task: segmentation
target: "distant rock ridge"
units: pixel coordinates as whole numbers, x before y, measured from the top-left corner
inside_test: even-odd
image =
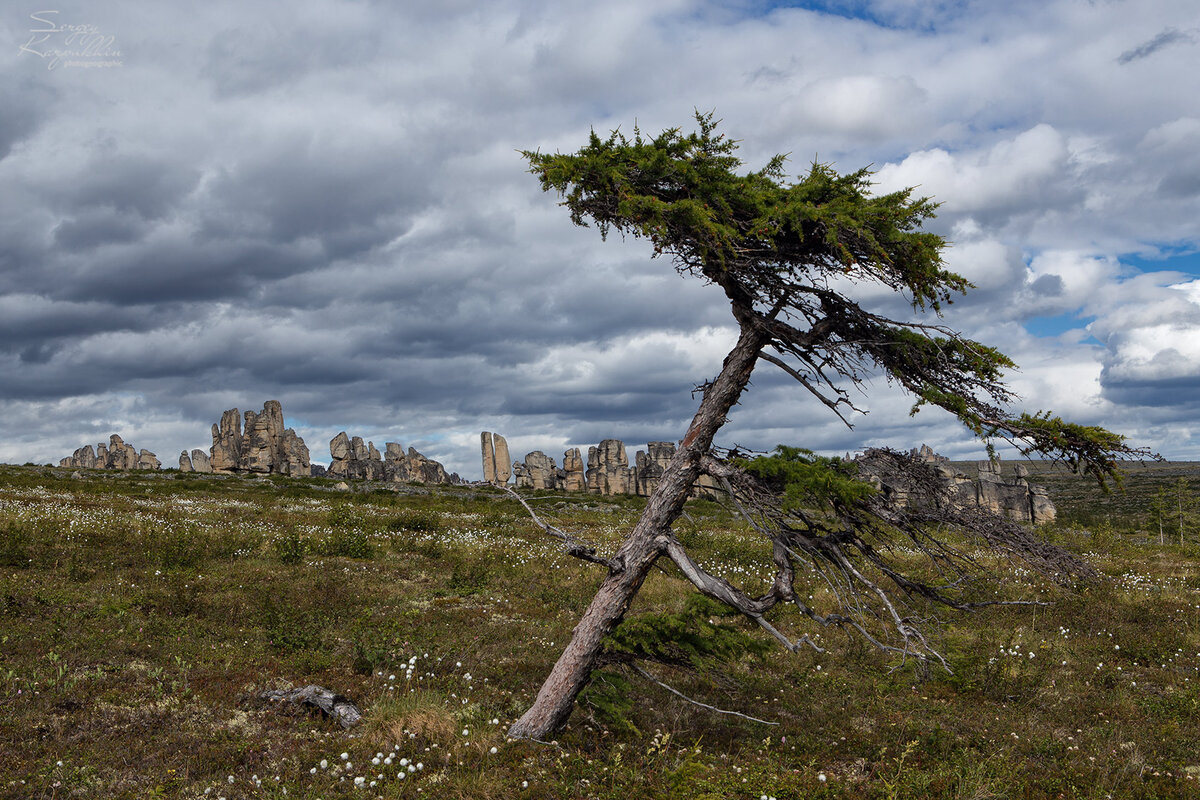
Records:
[[[343,431],[330,441],[331,462],[325,474],[330,478],[401,483],[444,484],[459,484],[463,480],[455,473],[448,474],[441,463],[427,458],[410,446],[406,453],[399,443],[391,442],[385,443],[385,452],[381,455],[373,443],[356,436],[352,438]]]
[[[161,468],[161,464],[154,453],[144,449],[139,451],[116,434],[111,434],[108,445],[100,442],[94,451],[90,444],[77,449],[71,456],[61,459],[59,466],[80,469],[99,469],[122,470],[145,469],[156,470]]]
[[[198,449],[180,451],[178,463],[180,473],[220,473],[278,474],[299,477],[328,476],[333,478],[431,484],[458,484],[464,482],[456,473],[447,473],[443,465],[410,447],[406,453],[398,443],[390,442],[385,445],[385,453],[381,454],[372,443],[342,432],[330,442],[332,461],[329,468],[311,464],[308,447],[294,429],[284,427],[284,417],[279,400],[268,400],[260,412],[248,411],[243,415],[235,408],[224,411],[219,421],[211,426],[212,445],[209,451]],[[61,459],[60,466],[78,469],[160,469],[161,465],[154,453],[144,450],[138,452],[114,433],[108,445],[100,443],[95,450],[90,445],[77,449],[71,456]],[[493,468],[507,481],[509,475],[507,443],[498,434],[492,446]],[[502,468],[494,464],[498,455]]]
[[[948,458],[939,455],[925,445],[911,451],[913,457],[934,467],[943,480],[943,486],[951,500],[964,506],[976,506],[1024,524],[1040,525],[1056,519],[1056,509],[1044,488],[1028,482],[1028,469],[1022,464],[1015,464],[1012,478],[1004,478],[1000,461],[976,461],[977,478],[972,478],[950,465]],[[878,474],[874,467],[873,450],[868,450],[855,459],[861,470],[885,491],[893,495],[899,504],[904,505],[908,502],[909,488]]]
[[[309,477],[311,473],[308,447],[292,428],[285,429],[281,405],[278,401],[268,400],[260,412],[246,411],[244,428],[237,408],[224,411],[219,423],[212,425],[212,444],[209,465],[213,473],[262,473]],[[192,470],[196,471],[196,459],[194,450],[191,459]],[[182,454],[180,468],[184,467]]]
[[[649,442],[645,451],[637,451],[633,467],[629,463],[625,444],[619,439],[604,439],[598,445],[588,447],[586,465],[579,448],[572,448],[564,452],[563,465],[560,469],[553,458],[540,451],[533,451],[511,465],[517,488],[547,489],[603,495],[628,494],[648,497],[656,489],[666,467],[675,456],[675,444],[670,442]],[[485,481],[504,485],[509,475],[498,472],[499,446],[489,452],[488,441],[505,441],[500,435],[483,432],[483,462]],[[695,493],[706,496],[721,492],[717,484],[706,476],[696,482]]]

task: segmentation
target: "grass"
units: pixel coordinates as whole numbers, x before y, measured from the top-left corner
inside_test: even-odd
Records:
[[[935,633],[954,671],[914,669],[836,631],[818,631],[825,654],[747,646],[762,635],[737,619],[708,615],[672,568],[651,576],[633,611],[624,646],[653,652],[653,631],[676,628],[696,614],[724,639],[678,659],[694,667],[648,666],[657,676],[701,701],[779,723],[767,726],[697,708],[617,665],[604,668],[555,744],[506,742],[503,731],[528,706],[599,581],[597,569],[562,556],[509,499],[489,489],[398,487],[398,491],[336,492],[332,481],[92,472],[73,480],[68,469],[0,467],[0,797],[382,798],[1014,798],[1195,797],[1200,782],[1200,529],[1160,546],[1144,506],[1159,488],[1186,477],[1200,487],[1198,465],[1158,465],[1131,471],[1125,495],[1103,495],[1087,483],[1035,464],[1059,505],[1059,520],[1044,535],[1085,555],[1107,576],[1101,584],[1067,593],[1010,563],[991,564],[1012,598],[1038,598],[1053,605],[995,607],[970,614],[944,613]],[[765,585],[770,563],[747,532],[714,503],[696,502],[679,534],[702,561],[741,581]],[[532,493],[539,514],[612,550],[636,517],[643,500]],[[324,685],[355,700],[365,722],[350,733],[319,717],[263,704],[258,692],[307,684]],[[779,623],[798,633],[800,621],[784,616]]]

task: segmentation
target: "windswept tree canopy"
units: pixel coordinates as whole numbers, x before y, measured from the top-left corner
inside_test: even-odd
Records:
[[[846,412],[856,411],[848,389],[871,374],[881,373],[914,396],[914,410],[928,403],[951,412],[991,447],[993,440],[1009,440],[1023,453],[1059,458],[1103,482],[1115,474],[1117,457],[1144,454],[1126,446],[1122,437],[1100,428],[1069,424],[1047,412],[1014,414],[1005,410],[1015,398],[1002,379],[1004,370],[1016,366],[1003,353],[920,317],[922,312],[937,312],[972,284],[944,267],[944,238],[921,228],[934,214],[937,204],[908,190],[875,195],[867,168],[841,176],[829,164],[815,163],[796,181],[786,179],[785,156],[777,155],[762,169],[741,174],[736,142],[719,133],[712,114],[696,114],[698,130],[687,134],[672,128],[648,140],[636,128],[632,140],[616,130],[604,139],[593,132],[587,145],[574,154],[523,153],[544,190],[559,192],[575,224],[650,240],[656,255],[670,255],[680,273],[698,276],[724,289],[741,329],[757,331],[764,343],[761,358],[779,367],[848,423]],[[914,311],[912,319],[893,320],[868,311],[845,293],[849,284],[878,283],[906,296]]]

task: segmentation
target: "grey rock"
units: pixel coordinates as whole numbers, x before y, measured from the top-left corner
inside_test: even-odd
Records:
[[[1018,522],[1028,524],[1042,524],[1055,519],[1056,510],[1044,488],[1030,484],[1028,469],[1022,464],[1015,465],[1013,478],[1004,477],[1002,463],[998,460],[983,460],[975,463],[977,475],[974,479],[950,466],[947,459],[937,455],[923,445],[919,451],[913,450],[913,455],[934,466],[942,482],[941,492],[948,501],[966,507],[976,506]],[[856,459],[862,472],[874,480],[899,506],[911,503],[909,488],[895,483],[880,482],[879,477],[872,472],[873,452],[869,450]]]
[[[541,451],[534,451],[526,455],[517,476],[516,486],[534,489],[552,489],[557,488],[557,468],[553,459],[547,456]]]
[[[200,449],[193,449],[191,452],[191,462],[194,471],[198,473],[212,473],[213,471],[208,453]]]
[[[584,462],[579,448],[573,448],[564,452],[563,469],[565,474],[563,490],[575,492],[584,491],[586,487]]]
[[[485,482],[503,485],[507,484],[511,475],[509,450],[506,439],[499,434],[485,431],[481,433],[481,454],[484,478]]]

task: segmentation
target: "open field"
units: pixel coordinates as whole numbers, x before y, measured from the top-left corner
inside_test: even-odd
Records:
[[[935,633],[954,672],[905,665],[838,631],[818,632],[826,652],[783,653],[741,621],[687,601],[694,594],[669,564],[648,581],[631,618],[657,611],[706,630],[721,650],[695,656],[691,671],[651,664],[653,674],[700,701],[778,723],[770,726],[697,708],[619,666],[601,672],[556,744],[506,743],[503,733],[536,692],[600,578],[597,569],[561,555],[511,500],[490,489],[395,487],[339,494],[329,481],[139,473],[125,474],[0,466],[0,797],[383,798],[1134,798],[1200,797],[1200,529],[1160,544],[1145,507],[1158,489],[1183,477],[1200,488],[1200,464],[1167,464],[1131,468],[1125,495],[1102,495],[1091,484],[1035,463],[1061,514],[1044,535],[1086,556],[1106,577],[1102,583],[1067,592],[1009,562],[992,563],[1008,599],[1039,599],[1053,605],[998,606],[968,614],[940,611]],[[696,502],[679,533],[707,565],[764,587],[770,562],[745,528],[714,503]],[[539,512],[611,549],[637,516],[642,499],[540,494]],[[260,691],[311,683],[334,689],[357,702],[366,720],[349,734],[323,718],[284,710],[255,699]],[[785,614],[780,623],[795,633],[805,630]]]

